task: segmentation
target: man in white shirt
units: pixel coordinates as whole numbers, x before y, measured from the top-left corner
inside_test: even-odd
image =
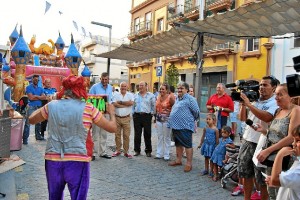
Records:
[[[122,143],[121,139],[122,135],[122,129],[123,131],[123,142],[124,156],[128,158],[132,158],[132,155],[128,154],[129,146],[129,138],[131,130],[130,122],[131,118],[132,106],[134,101],[134,97],[132,93],[128,92],[127,93],[128,86],[126,82],[121,82],[120,87],[121,93],[116,93],[113,97],[113,101],[112,101],[115,108],[117,127],[117,131],[115,134],[116,149],[115,153],[112,154],[112,158],[120,155],[121,153],[121,149]]]

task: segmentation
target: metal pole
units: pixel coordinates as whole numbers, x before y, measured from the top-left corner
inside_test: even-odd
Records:
[[[105,27],[109,29],[109,38],[108,51],[111,51],[111,39],[112,25],[110,25],[106,24],[93,21],[91,21],[91,24],[97,25]],[[107,58],[107,72],[109,76],[110,73],[110,58]]]
[[[198,58],[197,62],[196,77],[196,84],[195,88],[197,88],[196,90],[196,94],[195,94],[197,98],[198,105],[201,111],[201,104],[202,86],[202,80],[203,62],[203,33],[199,32],[196,34],[198,35],[198,39],[197,41],[198,45],[197,58]]]
[[[110,53],[111,49],[111,39],[112,25],[109,29],[109,41],[108,50]],[[109,76],[110,74],[110,58],[107,58],[107,72]]]

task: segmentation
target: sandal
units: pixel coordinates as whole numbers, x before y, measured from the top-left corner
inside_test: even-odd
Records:
[[[168,166],[178,166],[182,165],[182,162],[178,163],[175,161],[171,161],[173,162],[168,163]]]
[[[210,172],[209,172],[208,176],[212,178],[213,178],[214,175],[212,171]]]

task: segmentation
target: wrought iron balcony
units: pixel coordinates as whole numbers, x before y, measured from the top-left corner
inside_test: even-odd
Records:
[[[130,32],[127,37],[130,41],[134,41],[138,39],[139,38],[138,33],[139,29],[139,25],[132,25],[130,29]]]
[[[209,0],[205,3],[207,3],[207,10],[213,11],[212,12],[215,14],[222,10],[229,10],[231,8],[233,1],[234,0]]]
[[[139,25],[139,30],[137,34],[140,37],[146,37],[152,35],[153,26],[152,25],[152,21],[147,21],[145,22],[141,22]]]
[[[131,30],[127,37],[130,41],[134,41],[138,39],[152,35],[153,29],[152,21],[148,21],[144,22],[140,22],[139,24],[134,24],[132,25],[130,30]]]
[[[175,7],[174,3],[172,3],[168,5],[168,18],[167,16],[168,23],[171,23],[180,19],[184,17],[184,5],[176,5]]]
[[[194,21],[199,19],[199,1],[201,0],[196,0],[195,2],[191,0],[187,1],[186,0],[184,7],[184,17],[188,18],[190,20]]]

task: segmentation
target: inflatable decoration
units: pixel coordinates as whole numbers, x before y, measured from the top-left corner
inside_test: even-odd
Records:
[[[55,46],[54,42],[50,39],[47,41],[52,44],[51,48],[48,44],[45,43],[42,43],[39,47],[35,48],[34,45],[36,41],[36,36],[33,36],[31,39],[29,46],[30,49],[32,53],[38,54],[51,55],[55,50]]]
[[[34,35],[28,45],[23,38],[22,26],[20,26],[20,34],[17,33],[17,25],[9,38],[11,43],[11,55],[9,65],[3,66],[2,77],[5,83],[10,86],[14,86],[13,91],[13,101],[18,102],[25,94],[25,88],[28,84],[26,77],[29,81],[33,75],[41,75],[40,83],[47,78],[51,78],[51,86],[59,90],[60,90],[62,79],[70,75],[71,74],[78,75],[78,69],[81,62],[82,58],[75,46],[73,36],[71,34],[71,44],[66,55],[63,51],[65,47],[65,44],[59,32],[59,36],[55,44],[50,38],[48,41],[51,45],[44,43],[35,48],[36,37]],[[86,79],[87,85],[89,85],[90,73],[86,65],[83,74]],[[96,104],[103,109],[103,105],[98,103]],[[57,51],[55,55],[55,47]]]
[[[35,74],[43,76],[62,76],[66,77],[70,75],[71,74],[71,70],[68,68],[49,67],[35,66],[27,65],[26,68],[26,74],[25,72],[26,77],[29,77]]]
[[[64,47],[65,47],[65,44],[60,34],[60,33],[59,31],[59,36],[55,44],[55,46],[57,50],[57,54],[58,56],[62,55]]]
[[[2,62],[3,62],[2,70],[1,72],[1,76],[3,80],[3,83],[9,86],[15,86],[15,82],[14,78],[10,76],[10,70],[11,70],[9,66],[8,66],[5,58],[6,54],[5,54]]]
[[[13,47],[11,51],[11,54],[16,64],[15,78],[16,84],[14,88],[14,101],[19,101],[19,100],[24,94],[25,90],[24,86],[25,76],[25,67],[28,63],[31,57],[31,52],[26,43],[23,37],[22,28],[22,26],[20,26],[20,33],[19,37]]]
[[[80,64],[82,60],[82,58],[80,54],[76,48],[75,44],[74,43],[73,35],[71,33],[71,43],[67,53],[65,56],[65,60],[67,67],[71,69],[72,74],[78,76],[78,69]]]
[[[15,28],[9,37],[10,42],[11,46],[13,46],[18,38],[19,36],[19,34],[17,30],[17,26],[16,24]]]
[[[82,77],[84,77],[84,80],[86,84],[86,90],[88,91],[90,87],[90,79],[91,73],[89,69],[86,65],[84,61],[83,60],[84,66],[84,68],[81,74]]]

